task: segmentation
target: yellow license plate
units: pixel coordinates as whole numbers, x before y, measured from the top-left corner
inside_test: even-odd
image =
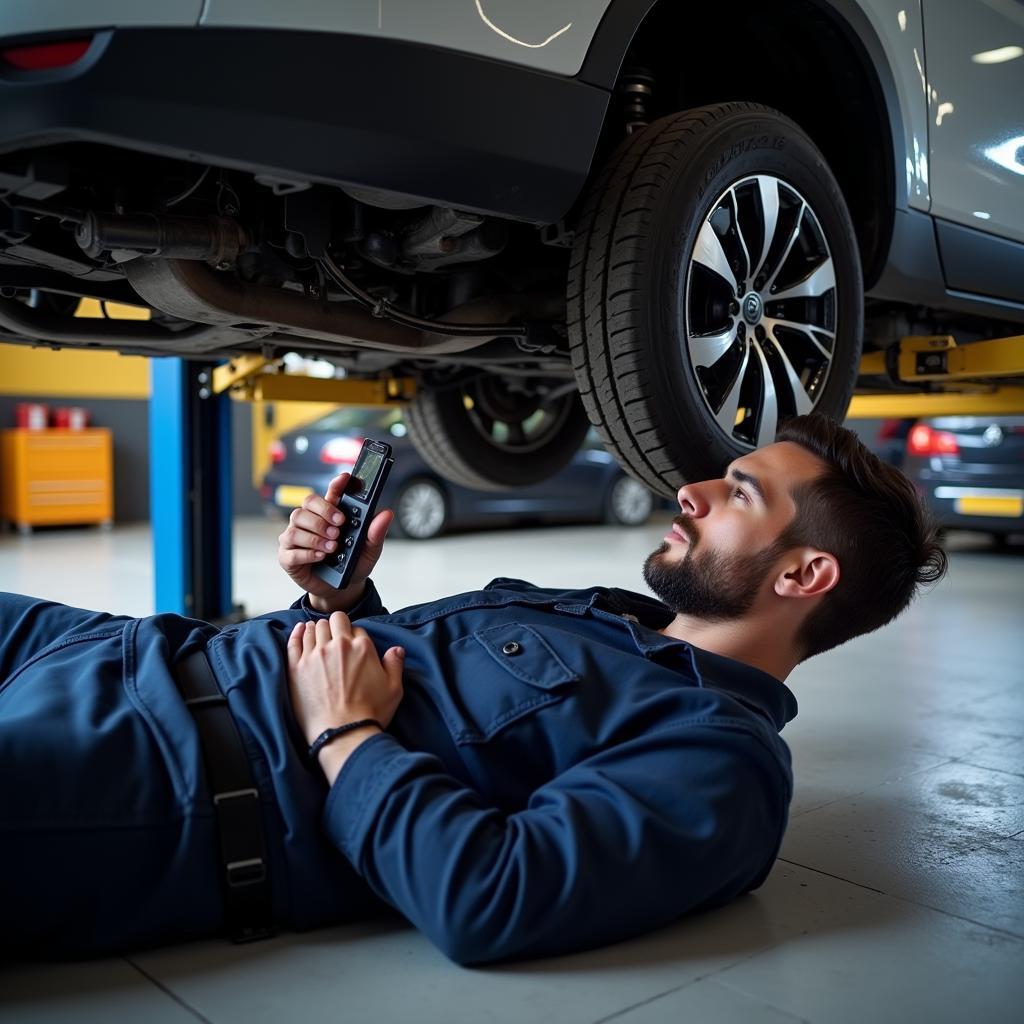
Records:
[[[1012,496],[964,496],[956,499],[954,505],[956,512],[963,515],[971,515],[1012,518],[1021,516],[1024,512],[1024,498]]]
[[[303,486],[291,485],[280,485],[276,488],[275,495],[275,503],[279,506],[289,508],[295,508],[301,505],[303,500],[308,494],[312,493],[312,488]]]

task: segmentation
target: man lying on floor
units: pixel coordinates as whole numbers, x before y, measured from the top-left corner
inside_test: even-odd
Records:
[[[718,906],[763,883],[780,848],[791,792],[790,753],[778,734],[797,708],[784,680],[798,662],[890,621],[906,607],[920,584],[940,579],[946,565],[911,484],[834,423],[813,415],[789,422],[775,443],[735,460],[722,478],[683,486],[670,532],[644,565],[644,579],[661,601],[617,589],[544,589],[502,578],[483,589],[387,614],[367,576],[380,556],[391,512],[378,513],[354,584],[338,593],[309,570],[333,546],[342,475],[323,498],[309,498],[280,537],[279,562],[307,593],[293,608],[224,629],[178,616],[117,617],[12,595],[0,595],[0,942],[21,955],[90,955],[226,932],[238,939],[359,919],[389,903],[460,964],[552,954],[608,943],[654,929],[691,910]]]

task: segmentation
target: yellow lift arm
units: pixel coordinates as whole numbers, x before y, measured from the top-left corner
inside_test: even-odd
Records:
[[[952,336],[914,337],[905,337],[892,348],[863,355],[860,375],[887,378],[896,386],[921,385],[936,389],[917,393],[905,391],[881,393],[862,392],[855,394],[847,414],[851,418],[912,418],[943,415],[1024,414],[1024,386],[1000,385],[999,381],[1024,380],[1024,335],[957,345]]]
[[[276,372],[278,364],[260,356],[246,355],[214,368],[212,376],[212,391],[217,394],[228,392],[233,399],[248,401],[308,401],[365,406],[405,404],[415,396],[415,382],[413,378],[388,377],[375,380],[321,378]]]

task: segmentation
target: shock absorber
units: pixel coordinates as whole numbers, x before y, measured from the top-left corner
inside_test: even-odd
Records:
[[[620,79],[619,88],[622,96],[626,135],[630,135],[643,129],[649,124],[648,105],[653,94],[654,76],[648,69],[634,66],[625,69]]]

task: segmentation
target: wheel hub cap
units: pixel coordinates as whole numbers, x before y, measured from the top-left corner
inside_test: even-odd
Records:
[[[763,301],[758,293],[752,291],[746,295],[742,302],[742,311],[743,317],[747,324],[754,326],[760,322],[764,309]]]

